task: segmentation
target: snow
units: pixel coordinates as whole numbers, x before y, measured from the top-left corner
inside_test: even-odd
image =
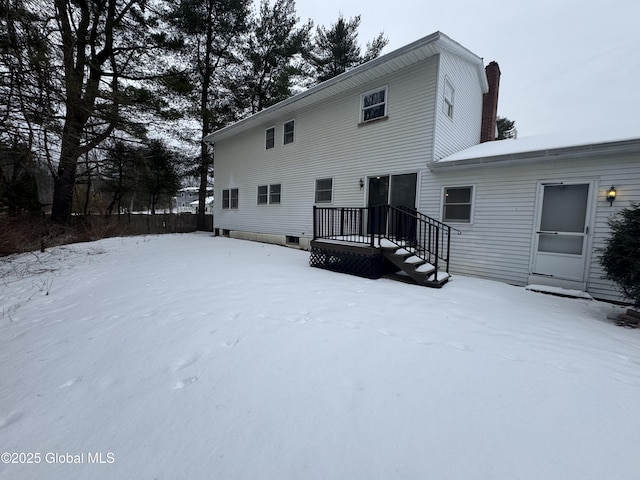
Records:
[[[583,291],[572,289],[567,289],[559,287],[545,285],[531,284],[524,287],[528,290],[536,292],[545,293],[575,298],[592,299],[591,295]]]
[[[606,319],[621,308],[601,302],[542,295],[513,286],[458,276],[439,290],[384,279],[371,280],[308,267],[309,252],[201,234],[114,238],[1,259],[0,306],[0,451],[41,455],[40,464],[0,464],[0,477],[14,480],[83,478],[198,479],[525,479],[636,480],[640,469],[640,417],[636,409],[640,391],[640,330],[624,329]]]
[[[436,164],[466,160],[541,151],[563,148],[593,145],[640,139],[640,130],[636,125],[622,126],[615,125],[615,129],[609,131],[601,129],[596,130],[572,131],[543,135],[532,136],[515,139],[502,140],[482,143],[448,156],[435,162]]]

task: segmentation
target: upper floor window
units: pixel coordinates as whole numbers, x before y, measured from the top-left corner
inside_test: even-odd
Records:
[[[233,189],[227,189],[223,190],[222,209],[238,209],[238,189],[237,188]]]
[[[275,127],[271,127],[265,130],[265,148],[268,149],[274,148],[275,144]]]
[[[471,223],[472,211],[473,186],[464,186],[462,187],[444,187],[443,210],[443,222],[467,223]]]
[[[284,145],[289,144],[294,142],[295,121],[294,120],[290,120],[290,121],[284,123],[283,126],[283,143]]]
[[[443,112],[451,118],[453,118],[454,106],[454,101],[455,91],[452,85],[447,78],[445,79],[444,91]]]
[[[325,179],[317,179],[315,186],[315,203],[332,203],[332,188],[333,178],[327,178]]]
[[[386,117],[387,111],[387,88],[386,86],[362,94],[361,99],[361,122],[366,122]]]

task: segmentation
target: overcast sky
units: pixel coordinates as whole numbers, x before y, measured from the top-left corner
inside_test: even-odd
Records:
[[[485,65],[494,60],[498,62],[502,71],[498,114],[516,121],[519,136],[525,136],[596,127],[610,128],[617,123],[636,125],[640,136],[640,0],[544,0],[501,2],[483,2],[475,0],[453,0],[436,2],[427,0],[296,0],[296,10],[302,22],[312,18],[315,25],[329,25],[337,20],[339,13],[347,18],[361,14],[359,38],[362,47],[382,30],[390,41],[383,53],[387,53],[437,31],[441,31],[484,59]]]

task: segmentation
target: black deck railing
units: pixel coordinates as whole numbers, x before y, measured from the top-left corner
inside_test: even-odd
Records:
[[[383,239],[397,246],[405,248],[424,260],[432,264],[437,270],[442,261],[445,266],[445,271],[449,272],[451,236],[453,231],[460,235],[461,231],[412,209],[387,205],[379,205],[367,207],[314,207],[313,220],[313,240],[324,239],[369,245],[373,247],[384,246]]]

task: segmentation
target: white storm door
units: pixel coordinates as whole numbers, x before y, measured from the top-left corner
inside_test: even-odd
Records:
[[[569,184],[542,184],[538,201],[540,205],[534,247],[532,273],[540,275],[570,280],[583,281],[587,256],[589,228],[588,224],[592,183],[581,183]]]

